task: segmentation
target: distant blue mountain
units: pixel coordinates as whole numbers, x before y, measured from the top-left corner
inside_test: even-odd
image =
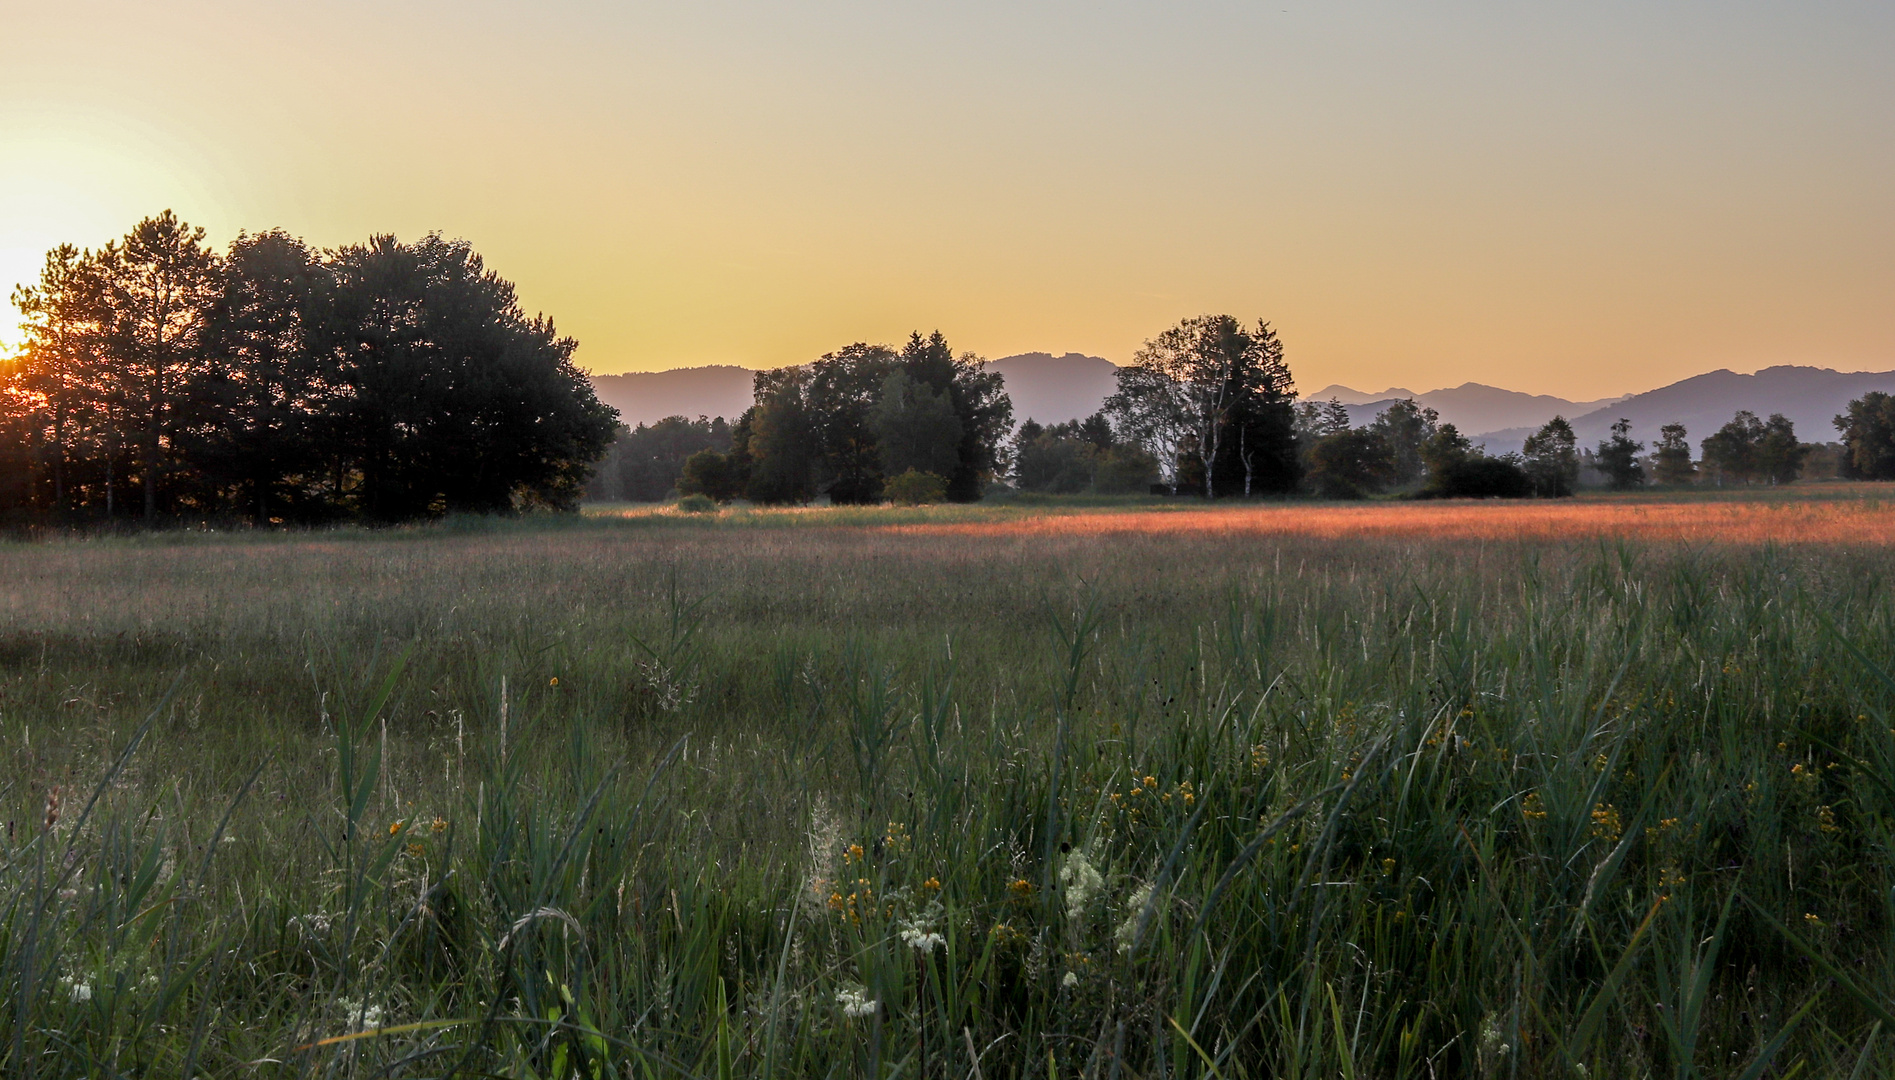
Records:
[[[1839,437],[1832,418],[1845,410],[1849,401],[1871,390],[1895,392],[1895,372],[1840,372],[1826,368],[1787,365],[1766,368],[1748,376],[1723,369],[1688,378],[1576,416],[1567,415],[1583,447],[1609,437],[1611,425],[1622,417],[1632,422],[1631,437],[1650,444],[1665,423],[1684,423],[1695,454],[1701,441],[1729,421],[1738,410],[1748,410],[1761,417],[1780,412],[1794,423],[1798,437],[1805,442],[1835,442]],[[1494,453],[1517,451],[1540,424],[1531,424],[1485,432],[1473,438]]]

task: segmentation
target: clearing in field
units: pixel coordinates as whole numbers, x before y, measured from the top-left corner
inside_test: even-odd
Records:
[[[613,514],[377,532],[63,540],[0,547],[0,742],[7,830],[0,852],[0,955],[11,982],[0,1018],[0,1072],[37,1075],[1044,1076],[1846,1075],[1891,1069],[1895,699],[1890,510],[1876,487],[1756,495],[1484,504],[1028,507]]]

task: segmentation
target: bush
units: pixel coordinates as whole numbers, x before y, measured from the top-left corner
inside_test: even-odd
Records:
[[[690,494],[681,498],[677,504],[677,510],[686,513],[715,513],[718,509],[718,505],[714,500],[703,494]]]
[[[1446,466],[1432,477],[1426,493],[1434,497],[1465,498],[1526,498],[1534,493],[1532,478],[1514,461],[1499,457],[1467,456]]]
[[[919,505],[942,502],[946,495],[946,482],[944,478],[931,472],[922,472],[912,468],[885,481],[884,493],[891,502],[900,505]]]

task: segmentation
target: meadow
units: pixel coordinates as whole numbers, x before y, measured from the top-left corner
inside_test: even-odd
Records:
[[[601,508],[583,517],[456,521],[404,530],[51,537],[0,545],[0,1075],[326,1077],[1708,1077],[1873,1076],[1895,1071],[1895,546],[1895,505],[1876,484],[1536,502],[1200,505],[1161,501],[798,511]]]

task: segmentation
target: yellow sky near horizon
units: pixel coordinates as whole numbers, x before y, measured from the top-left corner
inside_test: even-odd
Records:
[[[1850,370],[1895,366],[1895,8],[1872,4],[1364,4],[896,3],[337,3],[301,6],[196,0],[162,6],[88,0],[57,6],[0,3],[0,291],[31,278],[54,243],[101,244],[168,206],[224,244],[238,231],[282,226],[322,246],[434,230],[465,238],[580,344],[580,363],[600,373],[729,362],[754,367],[800,362],[845,343],[941,328],[958,347],[994,356],[1033,350],[1087,352],[1125,363],[1140,342],[1181,317],[1211,310],[1270,319],[1282,333],[1299,386],[1428,389],[1471,381],[1583,399],[1646,389],[1706,370],[1801,362]]]

